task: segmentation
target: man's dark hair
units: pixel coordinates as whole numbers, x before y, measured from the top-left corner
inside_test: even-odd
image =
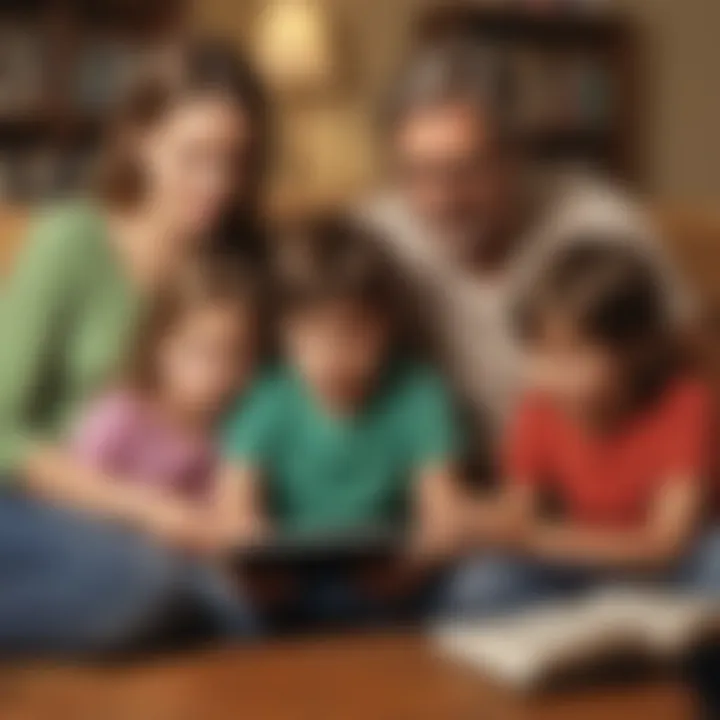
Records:
[[[506,69],[498,55],[472,41],[463,39],[453,39],[422,45],[410,56],[389,94],[381,116],[382,125],[386,133],[392,132],[406,118],[415,111],[456,102],[468,103],[489,120],[500,141],[509,143],[514,135],[510,120],[511,112]]]
[[[283,233],[276,250],[275,265],[278,295],[281,311],[292,311],[328,301],[347,300],[360,303],[372,310],[392,316],[398,308],[398,285],[392,263],[382,249],[381,243],[365,225],[342,215],[335,214],[314,217],[297,222]]]
[[[643,394],[662,385],[677,365],[678,357],[668,305],[657,272],[646,255],[620,238],[577,237],[553,257],[517,307],[517,329],[524,339],[531,340],[540,334],[547,319],[556,317],[567,321],[584,337],[605,347],[627,362],[633,392]]]

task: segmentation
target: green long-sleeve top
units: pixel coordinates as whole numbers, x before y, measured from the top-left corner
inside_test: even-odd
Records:
[[[85,399],[100,388],[119,366],[136,322],[139,297],[123,270],[110,244],[103,214],[88,202],[69,204],[46,212],[36,221],[17,262],[4,283],[0,300],[0,477],[17,477],[33,444],[60,439]]]

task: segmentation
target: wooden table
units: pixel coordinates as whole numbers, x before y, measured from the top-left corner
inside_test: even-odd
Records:
[[[279,642],[253,648],[208,651],[138,663],[87,668],[42,666],[0,669],[0,719],[7,720],[487,720],[622,720],[629,717],[651,720],[685,720],[693,717],[690,696],[678,685],[659,683],[638,687],[588,689],[552,696],[524,698],[498,688],[474,673],[437,657],[420,636],[361,636]]]

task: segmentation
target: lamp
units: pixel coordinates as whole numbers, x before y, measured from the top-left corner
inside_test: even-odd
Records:
[[[253,35],[256,64],[268,85],[274,92],[278,119],[278,151],[274,186],[276,207],[280,209],[306,209],[331,203],[343,190],[357,184],[359,178],[364,175],[369,156],[358,110],[348,92],[349,82],[344,61],[347,56],[337,57],[347,48],[338,46],[333,18],[324,0],[269,0],[256,18]]]
[[[255,35],[256,45],[256,56],[259,68],[270,85],[281,94],[321,93],[331,88],[335,79],[333,40],[330,25],[322,0],[274,0],[260,13]]]

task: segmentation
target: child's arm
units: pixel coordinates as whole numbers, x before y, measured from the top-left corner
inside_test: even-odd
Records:
[[[529,520],[533,516],[530,510],[534,504],[534,492],[529,486],[518,485],[478,498],[468,499],[463,508],[463,520],[467,529],[468,542],[474,546],[485,548],[490,547],[503,550],[514,550],[526,547]]]
[[[461,521],[464,498],[455,473],[449,464],[438,464],[421,470],[415,485],[413,504],[412,550],[420,556],[428,559],[445,557],[459,550],[465,539],[464,527]]]
[[[90,408],[77,429],[69,450],[50,445],[37,448],[29,460],[28,485],[33,492],[55,502],[69,505],[84,512],[128,525],[166,541],[184,544],[191,543],[193,510],[187,503],[177,500],[157,491],[150,482],[138,482],[134,479],[125,477],[120,471],[122,455],[136,419],[130,404],[117,396],[108,396]]]
[[[519,538],[529,552],[541,558],[554,561],[623,568],[651,568],[669,564],[681,554],[696,527],[704,494],[702,479],[706,465],[709,431],[712,426],[709,396],[701,386],[688,385],[671,397],[663,419],[665,430],[656,439],[658,462],[666,468],[665,477],[660,477],[644,523],[631,528],[596,528],[571,523],[550,523],[537,519],[535,498],[540,477],[547,471],[544,452],[554,441],[543,433],[548,424],[532,405],[527,405],[519,414],[511,435],[507,461],[510,474],[515,480],[508,485],[507,492],[515,521],[520,528]]]
[[[413,527],[412,541],[413,549],[419,556],[430,560],[445,557],[459,552],[465,540],[466,526],[463,521],[466,499],[456,467],[460,437],[452,401],[441,379],[429,372],[417,378],[411,405],[407,406],[407,420],[410,431],[410,448],[414,470],[411,503]]]
[[[60,503],[90,514],[146,530],[151,528],[161,513],[167,519],[171,513],[179,517],[180,511],[176,512],[166,498],[134,483],[125,482],[115,475],[92,466],[63,449],[50,445],[37,449],[29,463],[27,477],[28,486],[34,493],[51,501]]]
[[[527,532],[528,549],[536,556],[549,560],[599,566],[609,566],[621,568],[651,568],[665,566],[678,559],[692,536],[698,518],[702,500],[701,485],[688,478],[672,478],[660,488],[649,517],[645,523],[636,529],[594,529],[571,524],[530,523]]]
[[[211,505],[211,520],[221,546],[226,547],[260,538],[269,531],[269,522],[264,510],[259,473],[248,465],[226,463],[220,469]]]
[[[248,397],[242,398],[223,429],[221,445],[224,461],[220,469],[214,506],[219,526],[223,528],[225,544],[247,542],[269,532],[270,524],[265,505],[263,487],[266,480],[265,474],[274,452],[276,432],[286,418],[286,410],[276,377],[268,377],[265,381],[261,381]]]

